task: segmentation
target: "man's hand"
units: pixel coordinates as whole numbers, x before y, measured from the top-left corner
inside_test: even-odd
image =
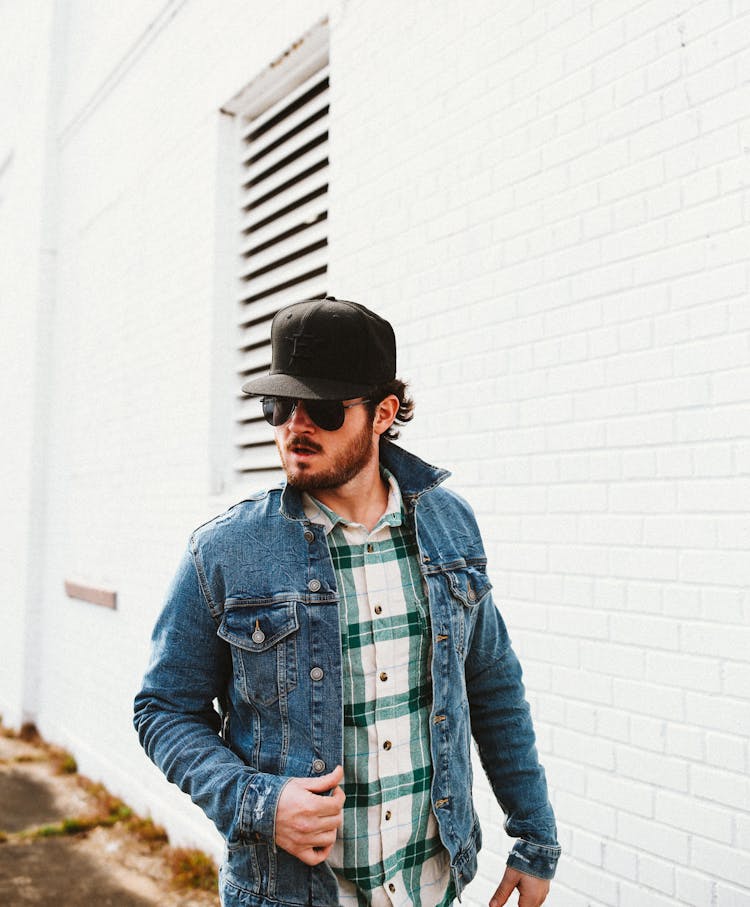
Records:
[[[278,801],[275,828],[275,841],[277,845],[310,866],[318,865],[327,858],[336,838],[337,831],[343,820],[343,807],[345,796],[339,785],[343,778],[343,767],[337,766],[332,773],[315,778],[294,778],[284,786]]]
[[[518,889],[519,894],[518,907],[539,907],[545,900],[550,888],[550,882],[521,872],[517,870],[507,867],[500,885],[490,901],[490,907],[501,907],[507,903],[510,896],[514,890]]]

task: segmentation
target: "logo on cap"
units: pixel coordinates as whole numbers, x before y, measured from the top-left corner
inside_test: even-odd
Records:
[[[321,338],[311,333],[300,331],[292,335],[286,335],[285,339],[293,344],[289,354],[290,363],[295,360],[312,359],[315,355],[316,348],[320,348],[321,344]]]

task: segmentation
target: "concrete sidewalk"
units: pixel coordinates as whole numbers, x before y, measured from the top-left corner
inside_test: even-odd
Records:
[[[74,774],[59,773],[54,753],[38,743],[0,735],[0,904],[15,907],[26,905],[57,907],[216,907],[220,901],[214,891],[177,890],[173,885],[170,864],[171,848],[138,837],[124,820],[79,831],[101,808],[101,800]]]

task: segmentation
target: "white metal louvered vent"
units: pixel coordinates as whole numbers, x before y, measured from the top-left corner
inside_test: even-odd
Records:
[[[270,365],[270,328],[272,316],[284,305],[310,298],[323,298],[327,292],[327,222],[329,80],[327,46],[324,56],[319,52],[315,61],[307,64],[302,81],[256,115],[244,115],[241,142],[242,154],[240,278],[236,420],[236,446],[235,472],[246,473],[277,469],[279,464],[270,429],[261,417],[258,398],[241,395],[240,386],[249,378],[266,372]]]

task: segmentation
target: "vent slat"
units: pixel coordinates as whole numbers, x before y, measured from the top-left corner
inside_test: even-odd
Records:
[[[315,73],[246,124],[241,135],[242,142],[246,144],[256,141],[262,142],[262,136],[273,128],[274,124],[280,120],[287,119],[292,113],[295,108],[303,107],[311,103],[329,88],[328,66]]]
[[[327,211],[319,210],[319,206],[310,204],[307,211],[298,210],[280,218],[271,225],[255,233],[250,234],[246,243],[241,247],[240,254],[248,260],[252,256],[258,256],[281,244],[287,244],[291,241],[307,243],[309,236],[325,235],[326,227],[324,223],[327,219]]]
[[[238,277],[245,281],[253,281],[273,271],[278,271],[286,265],[295,261],[300,261],[300,269],[308,267],[302,261],[327,246],[327,233],[324,229],[314,231],[306,231],[302,234],[293,236],[290,240],[273,246],[261,253],[251,256],[243,261],[243,266]]]
[[[327,171],[323,170],[315,180],[292,187],[263,209],[253,209],[244,217],[241,227],[242,233],[249,237],[262,230],[273,229],[278,220],[303,209],[314,203],[318,209],[327,204]]]
[[[326,92],[315,99],[315,103],[295,111],[290,117],[280,122],[265,134],[260,141],[247,144],[242,149],[241,158],[243,166],[250,172],[254,169],[262,169],[267,165],[267,161],[285,148],[295,147],[304,142],[304,138],[324,130],[329,111],[329,102],[328,93]]]
[[[315,175],[327,170],[329,163],[327,155],[327,141],[324,141],[294,160],[284,169],[274,173],[268,178],[254,187],[243,184],[241,200],[242,209],[247,212],[256,211],[273,199],[277,199],[282,193],[295,186],[299,186]],[[282,203],[275,203],[274,207],[280,207]],[[298,193],[304,195],[304,190]]]

